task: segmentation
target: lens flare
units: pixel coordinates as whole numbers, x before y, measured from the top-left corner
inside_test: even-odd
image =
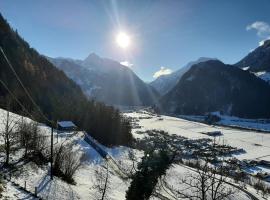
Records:
[[[125,32],[121,32],[117,34],[116,38],[116,42],[118,46],[124,49],[125,49],[130,46],[130,38]]]

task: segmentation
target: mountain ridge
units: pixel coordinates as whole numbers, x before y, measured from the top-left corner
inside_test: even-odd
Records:
[[[149,83],[152,87],[153,87],[162,95],[164,95],[170,91],[177,83],[180,80],[184,73],[188,71],[192,65],[209,60],[216,60],[216,58],[201,57],[196,60],[188,63],[184,66],[168,75],[163,75],[159,77],[153,81]]]
[[[152,105],[156,103],[159,96],[158,92],[153,88],[145,83],[129,68],[123,65],[118,62],[108,58],[103,58],[94,53],[92,53],[83,60],[74,60],[70,58],[66,59],[48,58],[55,66],[62,70],[72,79],[78,84],[80,85],[85,94],[91,98],[105,103],[111,105],[136,106],[148,106]]]
[[[204,115],[210,112],[220,111],[226,114],[247,118],[270,118],[270,112],[269,104],[270,100],[270,86],[265,82],[253,74],[238,68],[232,65],[227,65],[219,61],[208,61],[193,65],[188,72],[185,73],[175,87],[171,91],[161,98],[160,105],[164,112],[176,114],[189,115]]]

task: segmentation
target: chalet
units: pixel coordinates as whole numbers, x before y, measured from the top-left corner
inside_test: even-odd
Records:
[[[73,131],[77,130],[77,126],[71,121],[59,121],[57,122],[58,130],[63,131]]]

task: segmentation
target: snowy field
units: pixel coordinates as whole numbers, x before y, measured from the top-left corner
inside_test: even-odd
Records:
[[[140,128],[133,129],[133,134],[135,138],[145,137],[141,134],[137,134],[137,131],[141,131],[154,129],[163,130],[170,134],[174,134],[183,136],[191,139],[208,138],[214,138],[201,133],[207,132],[216,131],[221,131],[223,135],[217,138],[217,142],[221,143],[228,144],[234,147],[242,148],[247,152],[234,156],[240,159],[262,159],[270,161],[270,133],[265,133],[253,131],[236,129],[237,128],[231,128],[207,125],[202,123],[191,121],[174,117],[166,116],[161,116],[153,115],[149,113],[145,112],[133,112],[129,113],[125,113],[126,116],[138,119],[138,124]]]
[[[237,128],[243,128],[253,130],[258,130],[264,132],[269,132],[270,134],[270,119],[249,119],[241,118],[233,116],[222,115],[218,112],[213,112],[213,114],[219,117],[220,117],[221,120],[216,124],[221,125],[229,126]],[[205,118],[205,116],[191,116],[182,115],[178,116],[181,118],[188,119],[195,121],[203,122]]]
[[[217,137],[217,142],[223,144],[227,144],[233,147],[242,148],[245,150],[245,153],[234,155],[232,155],[241,160],[245,159],[249,159],[264,160],[270,161],[270,133],[265,133],[253,131],[236,129],[237,128],[231,128],[207,125],[202,123],[191,121],[174,117],[153,115],[150,113],[144,112],[137,112],[125,113],[126,116],[130,117],[135,118],[137,124],[137,128],[133,129],[133,134],[135,138],[141,138],[145,136],[139,132],[142,131],[154,129],[164,130],[170,134],[174,134],[186,137],[191,139],[208,138],[214,139],[213,137],[203,134],[204,132],[219,131],[224,135]],[[269,168],[264,167],[260,166],[257,166],[251,169],[248,169],[250,173],[255,174],[258,172],[269,172]]]

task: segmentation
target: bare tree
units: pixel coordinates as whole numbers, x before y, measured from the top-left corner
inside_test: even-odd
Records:
[[[193,171],[187,173],[184,177],[180,178],[179,187],[177,188],[169,184],[164,178],[163,185],[166,189],[170,191],[171,194],[178,198],[194,200],[221,200],[228,199],[235,192],[233,188],[226,183],[227,181],[226,173],[226,169],[221,166],[218,168],[211,166],[210,167],[208,162],[206,162],[202,165],[200,164],[196,165],[200,167]]]
[[[44,148],[46,148],[47,143],[46,142],[46,137],[44,133],[43,135],[40,129],[39,130],[38,123],[36,122],[32,122],[28,123],[23,120],[19,123],[18,128],[19,138],[21,147],[24,148],[25,152],[24,153],[24,157],[28,157],[29,155],[29,153],[31,153],[35,155],[41,155]]]
[[[4,143],[3,147],[5,154],[6,158],[5,159],[5,165],[9,165],[10,158],[10,154],[16,149],[14,147],[17,142],[17,135],[15,131],[15,128],[17,124],[17,120],[13,117],[10,117],[10,112],[8,111],[6,111],[6,116],[3,116],[2,119],[2,124],[4,128],[1,130],[0,135],[3,139]]]
[[[108,193],[111,188],[110,187],[109,170],[107,162],[105,167],[105,165],[103,165],[95,170],[95,183],[93,187],[91,188],[95,191],[94,192],[95,199],[105,200],[109,200]]]

